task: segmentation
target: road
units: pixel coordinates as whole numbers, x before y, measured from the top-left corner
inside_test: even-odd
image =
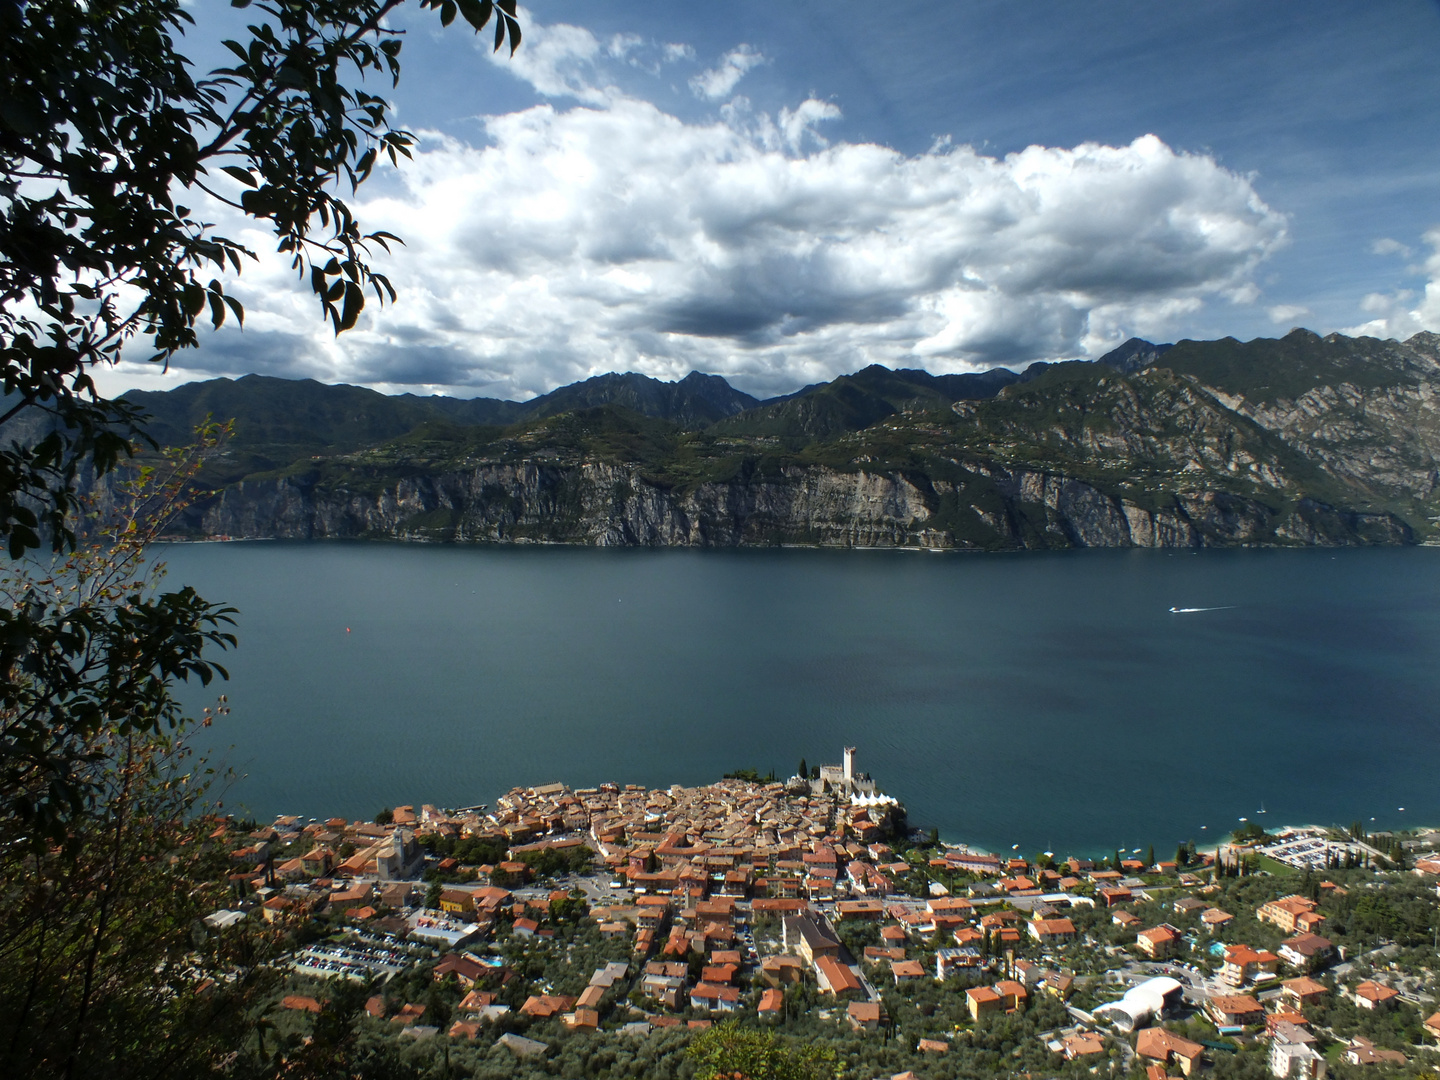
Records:
[[[1376,957],[1383,957],[1396,955],[1399,951],[1399,945],[1391,943],[1367,952],[1356,958],[1349,960],[1333,968],[1333,974],[1338,978],[1343,978],[1352,972],[1356,963],[1361,960],[1369,960]]]
[[[1173,977],[1182,984],[1185,999],[1193,1005],[1201,1005],[1212,996],[1233,993],[1233,988],[1196,970],[1191,970],[1178,964],[1153,961],[1129,961],[1121,971],[1131,984],[1155,977],[1166,976]]]

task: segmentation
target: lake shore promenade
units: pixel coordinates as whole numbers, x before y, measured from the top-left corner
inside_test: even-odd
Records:
[[[917,1062],[978,1045],[1001,1016],[1044,1027],[1032,1035],[1057,1062],[1138,1058],[1189,1073],[1222,1045],[1318,1079],[1336,1053],[1391,1062],[1429,1059],[1424,1047],[1393,1048],[1336,1018],[1335,1010],[1399,1010],[1440,1039],[1434,968],[1411,964],[1397,939],[1357,925],[1352,894],[1376,891],[1436,916],[1440,871],[1434,834],[1386,845],[1393,837],[1341,837],[1322,829],[1286,829],[1198,852],[1183,845],[1174,860],[1000,857],[911,831],[902,805],[854,768],[854,750],[842,762],[781,783],[732,778],[690,788],[608,784],[574,790],[560,783],[512,789],[490,806],[389,808],[372,822],[279,818],[269,826],[218,820],[210,839],[229,851],[233,904],[205,920],[216,933],[253,918],[296,936],[281,1012],[302,1027],[342,980],[364,982],[377,1032],[490,1044],[518,1057],[551,1053],[568,1039],[642,1036],[734,1019],[744,1024],[820,1024],[842,1039],[893,1029],[904,1016]]]

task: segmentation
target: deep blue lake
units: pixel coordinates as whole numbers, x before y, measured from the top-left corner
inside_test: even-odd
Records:
[[[789,775],[803,755],[811,764],[838,762],[843,745],[857,745],[859,765],[908,806],[912,822],[994,850],[1080,852],[1217,840],[1245,815],[1270,825],[1376,819],[1376,827],[1440,823],[1440,550],[1155,552],[1107,551],[992,556],[802,551],[706,552],[259,542],[164,547],[172,585],[187,583],[240,609],[240,649],[228,657],[231,714],[212,730],[228,764],[244,774],[225,802],[258,814],[369,817],[384,805],[487,803],[515,784],[704,783],[740,766]],[[184,695],[197,709],[214,695],[195,689]],[[1171,606],[1213,609],[1172,615]]]

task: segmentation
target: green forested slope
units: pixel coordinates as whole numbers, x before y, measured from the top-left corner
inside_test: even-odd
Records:
[[[131,395],[158,418],[153,429],[163,442],[176,442],[204,414],[236,418],[236,438],[208,475],[221,491],[193,513],[190,529],[234,535],[378,535],[501,541],[521,538],[613,543],[864,543],[993,548],[1095,544],[1403,543],[1428,538],[1440,513],[1440,338],[1422,333],[1405,344],[1294,332],[1279,340],[1181,342],[1167,349],[1132,340],[1110,358],[956,376],[872,367],[770,402],[757,402],[715,377],[693,375],[673,385],[633,374],[602,376],[524,403],[385,396],[364,389],[260,378],[194,384],[166,394]]]

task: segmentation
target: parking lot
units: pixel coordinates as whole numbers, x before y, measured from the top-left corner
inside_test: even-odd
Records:
[[[1311,834],[1289,839],[1257,849],[1262,854],[1297,869],[1325,870],[1333,858],[1343,860],[1347,852],[1351,850],[1349,845],[1332,841],[1324,837]]]
[[[358,941],[355,945],[318,944],[310,946],[296,955],[291,965],[296,971],[324,978],[340,976],[361,980],[371,977],[388,978],[398,973],[414,961],[414,957],[409,949],[390,948]]]

